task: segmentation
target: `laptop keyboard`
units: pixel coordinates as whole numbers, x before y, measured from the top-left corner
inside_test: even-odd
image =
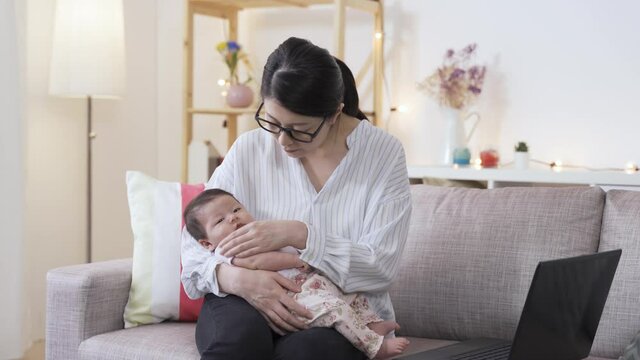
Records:
[[[507,360],[509,356],[511,347],[510,343],[509,344],[501,345],[474,350],[451,357],[452,360]]]

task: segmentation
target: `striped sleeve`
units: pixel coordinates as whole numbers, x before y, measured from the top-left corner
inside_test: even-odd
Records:
[[[378,292],[387,290],[395,276],[407,237],[411,212],[411,200],[404,153],[401,147],[397,147],[393,161],[387,164],[385,176],[386,181],[382,181],[371,198],[376,200],[368,206],[364,221],[364,229],[360,238],[355,240],[342,238],[317,226],[307,224],[308,230],[307,248],[301,252],[301,259],[323,272],[345,292]]]
[[[217,268],[224,261],[217,257],[212,257],[210,252],[199,245],[187,231],[183,229],[181,244],[181,256],[182,266],[181,281],[188,296],[193,299],[202,297],[209,293],[222,297],[228,295],[219,289],[216,273]],[[230,150],[220,166],[217,167],[208,183],[206,184],[206,188],[220,188],[234,194],[233,179],[235,174],[233,169],[236,151],[236,145],[240,139],[239,139]]]

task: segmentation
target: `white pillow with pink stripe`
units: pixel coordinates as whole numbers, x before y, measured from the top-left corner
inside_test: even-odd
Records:
[[[128,171],[126,175],[127,188],[132,230],[134,238],[132,281],[128,300],[124,313],[125,328],[146,324],[158,323],[166,320],[181,321],[196,321],[203,299],[192,300],[187,297],[180,280],[181,265],[180,256],[181,230],[183,226],[182,213],[188,202],[204,190],[204,184],[192,185],[161,181],[137,171]]]

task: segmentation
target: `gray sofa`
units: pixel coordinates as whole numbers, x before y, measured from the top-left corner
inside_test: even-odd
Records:
[[[398,321],[402,327],[400,334],[412,338],[408,354],[424,349],[440,347],[460,340],[479,336],[505,338],[513,337],[535,267],[538,261],[622,248],[623,252],[589,359],[613,359],[618,357],[640,329],[640,192],[611,190],[607,194],[598,188],[509,188],[489,190],[432,187],[424,185],[412,185],[414,207],[409,236],[399,274],[391,289]],[[117,260],[62,268],[49,271],[47,279],[46,359],[195,359],[199,358],[194,341],[194,323],[163,323],[124,330],[122,317],[131,280],[131,260]]]

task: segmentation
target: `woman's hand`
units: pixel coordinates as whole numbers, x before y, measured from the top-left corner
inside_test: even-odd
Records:
[[[222,255],[229,257],[246,257],[260,253],[277,250],[287,246],[292,246],[301,250],[306,248],[307,228],[305,224],[299,221],[291,221],[283,220],[275,221],[254,221],[234,231],[221,241],[218,246]]]
[[[302,289],[292,281],[275,272],[258,270],[254,271],[248,270],[244,270],[238,274],[235,290],[235,294],[242,297],[262,314],[267,321],[270,327],[278,334],[283,335],[288,332],[293,332],[308,328],[309,327],[294,314],[311,319],[313,316],[310,311],[295,301],[292,297],[287,294],[287,290],[298,292]]]

